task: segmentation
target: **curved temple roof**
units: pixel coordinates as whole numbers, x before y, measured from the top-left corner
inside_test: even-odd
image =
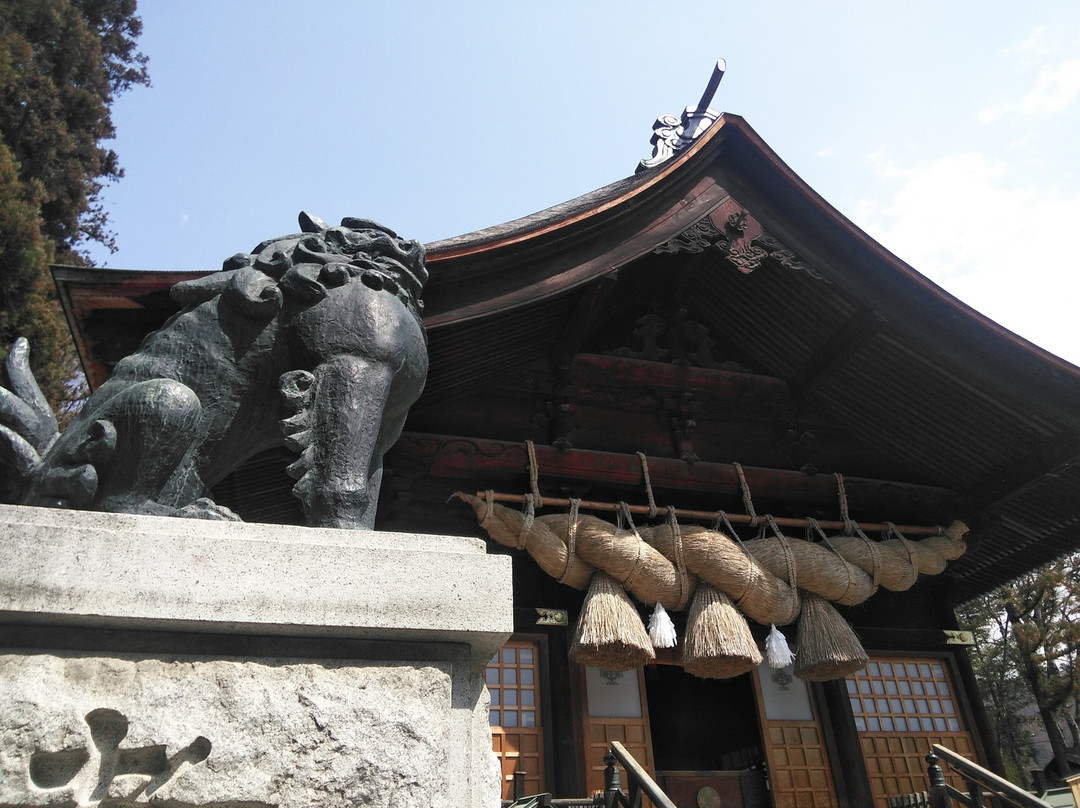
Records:
[[[406,430],[554,443],[578,448],[755,465],[810,480],[818,471],[890,481],[934,518],[966,517],[975,529],[971,552],[950,566],[950,597],[958,602],[1080,545],[1080,369],[1032,345],[964,305],[874,242],[800,180],[741,117],[725,114],[690,147],[665,164],[523,219],[428,245],[431,279],[424,294],[431,355],[430,382]],[[195,273],[154,273],[56,268],[54,273],[92,383],[172,310],[165,291],[175,281]],[[537,407],[574,413],[573,419],[547,415],[543,429],[519,413]],[[824,514],[832,505],[806,494],[805,506]]]

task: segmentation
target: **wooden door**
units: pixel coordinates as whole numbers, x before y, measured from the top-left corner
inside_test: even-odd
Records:
[[[928,788],[925,756],[935,742],[973,760],[976,759],[973,738],[964,725],[956,690],[944,660],[939,658],[873,657],[865,669],[845,680],[872,791],[876,805],[885,808],[890,797],[924,791]],[[961,780],[950,773],[954,787],[967,790]]]
[[[793,676],[791,667],[775,670],[763,663],[756,672],[755,686],[770,783],[775,808],[836,808],[838,804],[822,727],[807,683]]]
[[[493,747],[501,762],[503,783],[502,799],[512,799],[515,771],[525,774],[524,793],[528,795],[543,793],[545,789],[544,739],[541,715],[540,660],[538,643],[534,641],[509,641],[489,662],[484,676],[491,698],[489,721],[491,727]]]
[[[590,795],[604,789],[604,757],[612,741],[618,740],[650,775],[655,777],[655,771],[643,673],[642,669],[627,672],[607,671],[582,667],[586,700],[584,720],[586,777],[586,792]],[[627,791],[628,783],[625,772],[620,768],[623,790]]]

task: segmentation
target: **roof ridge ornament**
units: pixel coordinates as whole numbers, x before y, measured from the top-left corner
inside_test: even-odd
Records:
[[[697,105],[685,107],[681,119],[671,114],[664,114],[658,117],[653,126],[653,134],[650,141],[654,147],[652,157],[640,160],[636,172],[637,173],[653,168],[667,161],[686,148],[697,138],[710,128],[721,114],[708,108],[726,70],[726,60],[719,58],[713,70],[710,80]]]

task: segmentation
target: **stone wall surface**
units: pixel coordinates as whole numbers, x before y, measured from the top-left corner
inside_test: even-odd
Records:
[[[0,695],[5,725],[0,741],[0,804],[88,804],[101,799],[175,801],[190,804],[256,803],[284,808],[371,806],[446,806],[451,676],[445,664],[349,664],[338,661],[150,659],[45,654],[0,656]]]
[[[482,542],[465,538],[240,524],[0,506],[0,808],[49,805],[78,808],[151,802],[167,808],[294,808],[362,806],[496,808],[500,794],[500,776],[487,723],[488,695],[482,680],[484,664],[513,630],[509,558],[486,555]]]

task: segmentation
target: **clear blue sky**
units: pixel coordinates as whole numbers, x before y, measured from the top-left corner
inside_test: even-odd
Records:
[[[271,236],[292,232],[301,208],[332,222],[351,214],[380,220],[407,236],[428,242],[506,221],[579,195],[632,173],[639,158],[648,156],[652,121],[698,100],[717,56],[729,67],[712,107],[741,115],[806,182],[893,252],[977,309],[1048,350],[1080,364],[1080,252],[1072,242],[1080,217],[1080,2],[722,2],[350,2],[290,3],[264,0],[140,0],[152,85],[123,95],[114,106],[117,151],[128,176],[104,192],[119,252],[92,252],[100,265],[137,269],[207,269]]]

